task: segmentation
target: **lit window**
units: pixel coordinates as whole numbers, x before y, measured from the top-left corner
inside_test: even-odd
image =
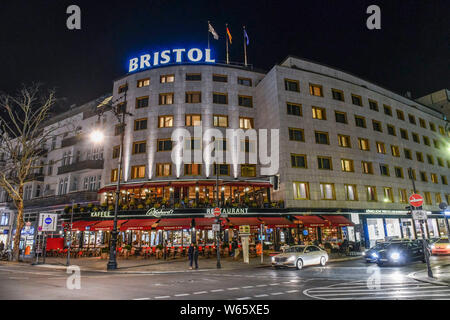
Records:
[[[350,136],[344,135],[342,135],[338,134],[338,142],[339,146],[347,148],[351,148],[351,143]]]
[[[159,105],[169,105],[174,103],[174,94],[172,93],[160,93],[159,96]]]
[[[387,202],[394,202],[393,189],[390,187],[384,187],[383,189],[384,197],[384,201]]]
[[[216,127],[228,127],[228,116],[222,115],[214,115],[213,118],[213,125]]]
[[[138,166],[132,166],[131,169],[131,179],[134,179],[145,178],[146,165],[140,165]]]
[[[240,128],[243,129],[253,129],[254,127],[253,118],[244,117],[240,117],[239,120]]]
[[[366,189],[367,201],[377,201],[377,197],[376,188],[375,186],[366,186]]]
[[[308,200],[309,198],[309,184],[306,182],[294,182],[293,184],[294,194],[294,198],[297,200]]]
[[[199,114],[186,114],[185,117],[185,125],[188,126],[200,126],[201,124],[201,115]]]
[[[326,110],[323,108],[313,106],[312,109],[312,115],[313,119],[324,120],[326,120]]]
[[[311,95],[316,96],[323,97],[322,86],[314,84],[310,84],[309,86],[310,92]]]
[[[357,189],[356,185],[352,185],[346,184],[344,185],[345,189],[345,193],[346,199],[348,201],[357,201],[358,199]]]
[[[172,167],[171,163],[157,163],[156,166],[156,176],[160,176],[158,177],[165,176],[170,176]]]
[[[369,151],[370,149],[370,147],[369,140],[364,138],[358,138],[359,149],[365,151]]]
[[[201,175],[201,164],[185,164],[184,167],[184,175]]]
[[[174,82],[174,77],[176,77],[172,74],[170,75],[161,75],[160,78],[160,83],[170,83]]]
[[[185,103],[201,103],[201,92],[186,92],[185,95]]]
[[[159,116],[158,119],[158,127],[160,128],[173,127],[173,116],[169,115],[165,116]]]
[[[256,165],[241,165],[241,176],[244,177],[255,177],[256,175]]]
[[[322,200],[335,200],[335,195],[334,184],[330,183],[320,183],[320,187],[321,197]]]
[[[362,161],[362,172],[365,174],[373,174],[373,167],[372,162]]]
[[[354,172],[354,169],[353,160],[345,159],[341,159],[341,168],[343,172]]]

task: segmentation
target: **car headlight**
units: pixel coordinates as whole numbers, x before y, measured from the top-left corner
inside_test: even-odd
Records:
[[[400,258],[400,254],[397,252],[393,252],[395,253],[392,253],[390,257],[394,260],[398,260]]]
[[[275,257],[271,257],[271,261],[274,262],[275,262]]]
[[[290,256],[287,260],[288,262],[292,262],[296,260],[296,257],[294,256]]]
[[[378,258],[378,254],[374,252],[375,253],[373,253],[370,255],[374,258]]]
[[[362,254],[364,257],[366,255],[366,251],[365,250]]]

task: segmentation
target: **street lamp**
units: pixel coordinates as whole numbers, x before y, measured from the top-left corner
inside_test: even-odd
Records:
[[[98,130],[91,131],[90,138],[92,142],[97,144],[102,143],[104,139],[104,135],[102,131]]]

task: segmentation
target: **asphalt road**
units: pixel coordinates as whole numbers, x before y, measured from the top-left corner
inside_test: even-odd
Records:
[[[99,299],[144,300],[208,300],[212,299],[229,300],[294,300],[317,299],[323,300],[368,299],[450,299],[450,287],[421,282],[411,279],[408,275],[425,267],[423,262],[401,267],[379,267],[373,264],[366,264],[363,259],[334,263],[322,267],[306,267],[302,270],[288,269],[257,268],[227,271],[223,270],[201,270],[186,272],[177,272],[157,274],[112,274],[96,272],[81,272],[80,289],[67,289],[68,275],[65,270],[57,270],[25,265],[0,265],[0,300],[14,299]],[[432,257],[433,267],[450,263],[450,257]]]

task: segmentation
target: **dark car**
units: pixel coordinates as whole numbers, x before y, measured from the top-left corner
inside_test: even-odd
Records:
[[[363,253],[365,259],[367,263],[376,262],[377,262],[379,255],[379,251],[384,249],[391,243],[387,242],[379,242],[373,247],[367,250]]]
[[[419,243],[414,241],[408,242],[398,242],[390,243],[386,248],[379,251],[378,253],[379,257],[378,256],[377,262],[378,266],[387,265],[385,264],[394,265],[402,265],[413,262],[418,261],[425,262],[425,257],[424,252],[422,247]]]

